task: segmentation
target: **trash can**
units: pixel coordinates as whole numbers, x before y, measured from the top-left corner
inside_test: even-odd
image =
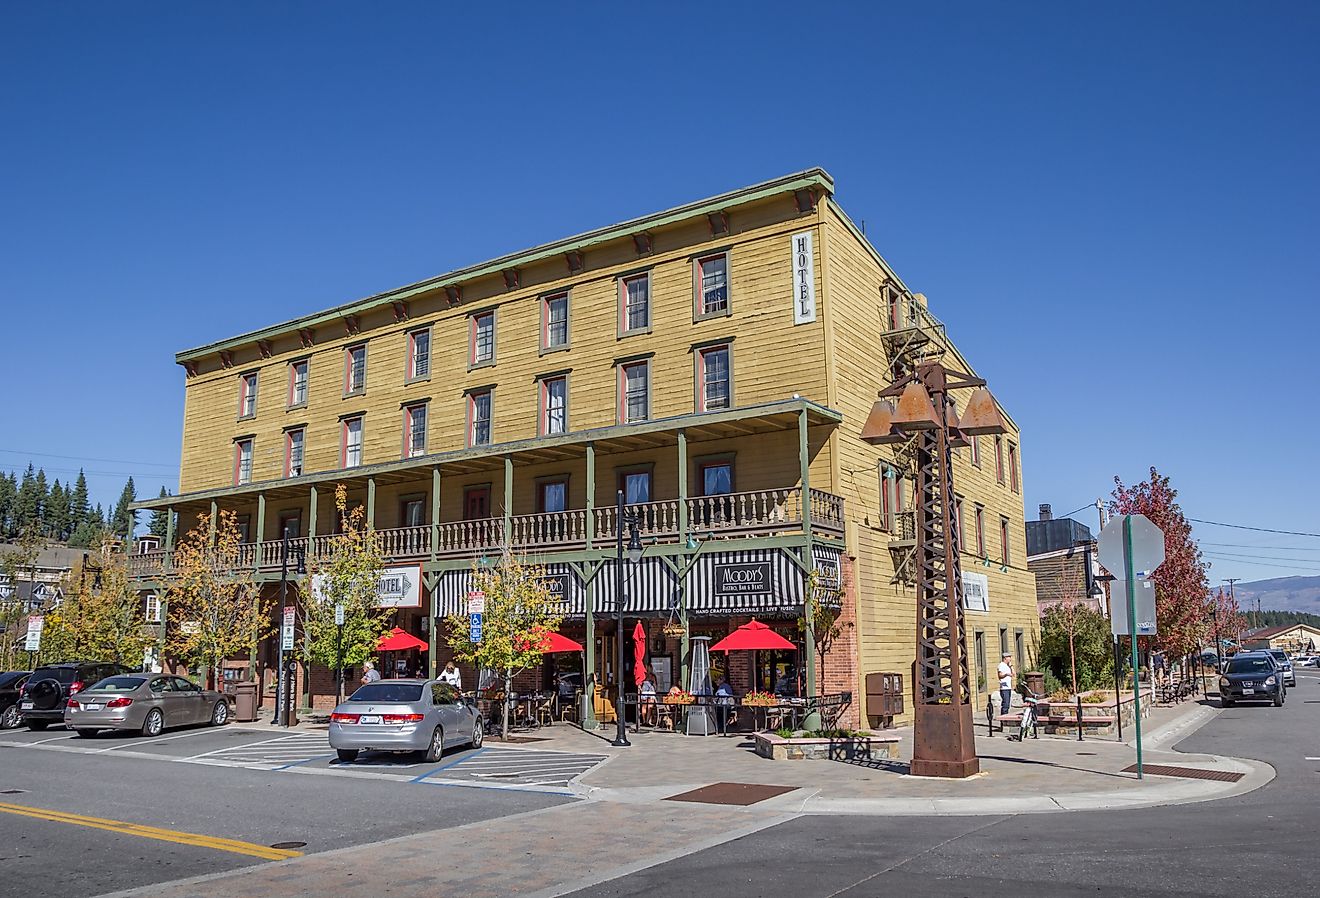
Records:
[[[233,683],[233,693],[235,701],[235,720],[242,722],[252,722],[257,720],[257,698],[258,684],[254,681],[245,681]]]

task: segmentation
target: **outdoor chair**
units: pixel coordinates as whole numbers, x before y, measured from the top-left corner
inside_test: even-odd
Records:
[[[578,708],[581,702],[582,690],[575,690],[573,698],[571,702],[562,703],[559,712],[559,718],[560,722],[568,721],[572,722],[576,722],[578,718]]]
[[[554,720],[552,704],[552,699],[548,696],[536,706],[536,722],[537,726],[549,726],[553,724]]]

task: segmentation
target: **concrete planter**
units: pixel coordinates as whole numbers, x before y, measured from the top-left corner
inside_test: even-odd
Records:
[[[1120,718],[1125,729],[1132,726],[1134,718],[1134,705],[1132,693],[1128,692],[1121,695],[1121,701],[1116,701],[1112,698],[1100,703],[1081,703],[1083,734],[1110,734],[1116,732],[1116,720]],[[1067,703],[1042,704],[1039,709],[1040,717],[1040,729],[1048,734],[1062,734],[1075,733],[1077,729],[1077,705],[1075,700]],[[1154,698],[1152,691],[1144,686],[1141,690],[1141,715],[1143,719],[1149,716]],[[1095,692],[1083,692],[1083,699]]]
[[[898,738],[894,736],[871,733],[856,737],[834,738],[781,737],[771,732],[755,733],[756,753],[762,757],[774,760],[822,759],[827,760],[870,760],[893,759],[898,757]]]

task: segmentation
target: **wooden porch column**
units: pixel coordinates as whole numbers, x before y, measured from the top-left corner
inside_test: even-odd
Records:
[[[688,476],[688,447],[685,429],[679,429],[677,433],[678,464],[679,524],[679,544],[686,551],[690,537],[690,526],[688,496],[689,489]],[[690,655],[690,637],[688,623],[688,600],[686,586],[687,578],[685,575],[679,583],[679,617],[685,631],[680,641],[680,685],[686,688]]]
[[[166,533],[164,547],[166,553],[164,559],[163,569],[167,572],[172,571],[176,536],[176,519],[177,515],[173,508],[169,507],[166,511]],[[163,637],[163,626],[162,628],[162,639]]]
[[[308,537],[308,555],[310,556],[314,547],[314,538],[317,534],[318,514],[319,498],[316,484],[310,485],[309,502],[308,527],[307,533]]]
[[[255,537],[256,549],[254,553],[254,568],[260,568],[262,545],[264,541],[266,510],[266,499],[264,491],[258,494],[258,506]]]
[[[366,526],[370,529],[375,529],[376,521],[375,511],[376,489],[375,477],[369,477],[367,483]]]
[[[504,547],[511,547],[512,535],[511,528],[514,474],[514,468],[511,456],[505,455],[504,460],[503,520],[503,541]]]
[[[583,705],[581,709],[583,729],[595,730],[594,697],[590,691],[590,677],[595,668],[594,574],[596,568],[591,568],[594,577],[586,582],[584,600],[585,622],[584,663],[582,680],[584,693]],[[586,447],[585,547],[589,550],[593,547],[595,528],[596,455],[593,442],[587,442]]]
[[[817,695],[817,661],[815,654],[813,615],[813,598],[809,588],[811,581],[810,573],[813,567],[811,507],[809,465],[810,461],[807,411],[803,409],[798,412],[799,460],[800,467],[802,532],[804,537],[803,558],[803,599],[805,679],[805,691],[809,698]],[[804,721],[804,727],[808,729],[819,729],[819,712],[810,712]]]
[[[441,474],[439,466],[435,466],[432,471],[431,508],[430,558],[432,562],[436,561],[438,549],[439,537],[441,482]],[[434,606],[433,609],[433,631],[434,629]]]
[[[208,532],[208,544],[212,549],[216,545],[217,529],[217,522],[218,506],[216,500],[210,501],[210,514]]]
[[[587,549],[592,549],[595,535],[595,520],[594,516],[596,483],[596,456],[593,442],[587,442],[586,447],[586,479],[585,486],[586,490],[585,507],[586,511],[585,532],[585,545]],[[590,621],[591,608],[587,607],[588,621]]]

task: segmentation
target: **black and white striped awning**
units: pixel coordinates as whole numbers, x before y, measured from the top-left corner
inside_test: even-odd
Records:
[[[625,564],[624,594],[627,599],[623,613],[654,616],[665,614],[677,609],[680,598],[678,580],[671,568],[658,558],[643,558],[638,562]],[[600,567],[593,580],[595,614],[614,613],[615,607],[617,561],[609,560]]]
[[[787,610],[801,607],[803,588],[803,572],[785,550],[778,549],[704,553],[689,572],[686,585],[688,610],[693,613],[716,613],[731,614],[749,611]]]
[[[544,577],[551,589],[552,594],[562,598],[562,604],[556,609],[557,613],[567,616],[585,616],[585,588],[583,582],[570,564],[548,564],[543,566]],[[435,615],[442,617],[466,613],[468,594],[473,588],[473,571],[469,569],[441,572],[435,591]]]

